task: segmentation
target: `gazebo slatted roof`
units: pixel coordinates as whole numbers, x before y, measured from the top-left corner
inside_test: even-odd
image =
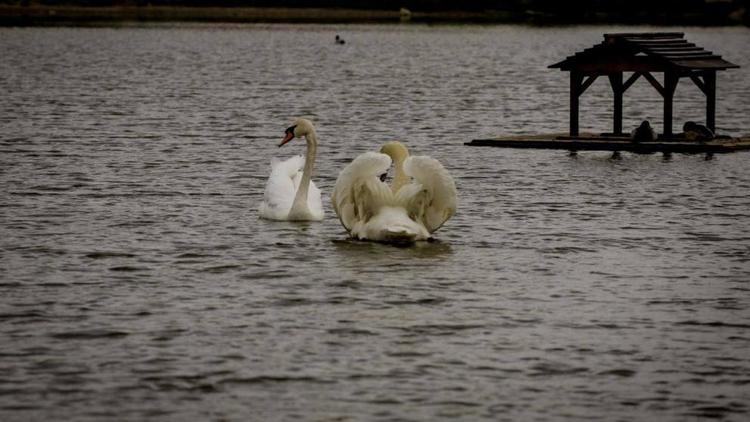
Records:
[[[684,39],[684,33],[629,33],[605,34],[603,42],[568,57],[564,60],[548,67],[569,70],[582,66],[600,64],[606,65],[609,60],[622,59],[630,57],[635,59],[638,65],[650,65],[650,71],[664,71],[668,70],[685,71],[710,69],[715,70],[722,70],[739,67],[704,49]]]
[[[578,118],[579,98],[588,87],[600,76],[608,76],[614,95],[614,121],[613,132],[617,135],[622,134],[622,97],[625,91],[638,79],[642,76],[655,88],[664,99],[664,128],[662,136],[666,138],[672,137],[672,105],[674,93],[680,78],[686,77],[691,79],[706,96],[706,125],[715,131],[716,71],[740,67],[725,60],[720,56],[687,41],[681,32],[660,32],[658,33],[624,33],[604,34],[604,41],[568,57],[564,61],[548,66],[570,72],[570,136],[578,136]],[[650,72],[663,73],[665,78],[661,84]],[[633,72],[627,80],[623,80],[623,72]]]

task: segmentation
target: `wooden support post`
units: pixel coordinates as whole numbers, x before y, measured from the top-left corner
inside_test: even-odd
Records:
[[[712,132],[716,133],[715,122],[716,94],[716,70],[711,71],[707,71],[704,76],[706,100],[706,125]]]
[[[570,136],[574,137],[579,135],[579,101],[580,89],[583,79],[583,75],[576,71],[571,71],[570,74]]]
[[[664,101],[664,107],[663,138],[668,139],[672,137],[673,101],[674,93],[679,80],[679,77],[673,72],[667,71],[664,75],[663,97]]]
[[[622,111],[623,89],[623,75],[622,71],[617,73],[608,75],[614,96],[613,126],[613,131],[614,135],[622,135]]]

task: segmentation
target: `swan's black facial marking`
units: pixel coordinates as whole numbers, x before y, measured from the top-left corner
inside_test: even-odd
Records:
[[[294,126],[291,126],[285,130],[285,135],[278,147],[280,147],[284,145],[295,137],[295,135],[294,131],[296,127],[296,125],[292,125]]]
[[[379,177],[379,178],[381,182],[385,182],[388,174],[387,172],[382,174]]]

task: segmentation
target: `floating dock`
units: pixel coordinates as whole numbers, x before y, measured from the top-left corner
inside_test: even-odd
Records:
[[[566,150],[571,152],[592,151],[630,152],[640,154],[665,153],[703,154],[726,153],[745,150],[750,150],[750,136],[740,138],[720,137],[707,142],[697,142],[678,139],[660,140],[649,142],[634,142],[626,136],[583,134],[574,137],[560,134],[543,134],[541,135],[528,135],[508,136],[491,139],[476,139],[464,145],[473,146],[533,149],[551,149]]]

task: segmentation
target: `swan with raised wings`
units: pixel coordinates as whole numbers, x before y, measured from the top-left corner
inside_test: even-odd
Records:
[[[260,206],[259,211],[262,218],[274,220],[299,221],[319,221],[323,219],[323,211],[320,191],[311,180],[313,171],[318,141],[313,124],[308,119],[298,118],[293,125],[286,129],[284,138],[279,145],[279,148],[293,139],[305,137],[307,145],[306,157],[298,156],[282,161],[273,159],[271,163],[271,172],[265,189],[263,201]]]
[[[428,156],[408,156],[408,151],[401,143],[391,142],[381,148],[381,153],[367,152],[357,157],[340,172],[332,196],[333,206],[342,224],[352,237],[357,239],[399,243],[425,240],[455,214],[457,203],[457,195],[454,180],[438,161]],[[378,177],[389,169],[393,161],[395,165],[394,179],[390,187]]]

